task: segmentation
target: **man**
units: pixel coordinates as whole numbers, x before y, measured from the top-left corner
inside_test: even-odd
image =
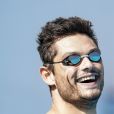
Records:
[[[104,77],[103,65],[101,57],[101,54],[96,37],[92,28],[92,24],[90,21],[82,19],[78,17],[62,18],[60,17],[48,23],[42,29],[42,30],[37,41],[39,43],[38,50],[40,54],[40,56],[43,62],[43,66],[40,68],[40,72],[45,83],[49,86],[51,94],[52,100],[52,106],[50,110],[47,114],[96,114],[96,105],[103,89],[104,81],[103,77]]]

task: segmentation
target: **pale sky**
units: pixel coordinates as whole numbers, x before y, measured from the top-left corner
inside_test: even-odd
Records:
[[[58,17],[62,17],[77,16],[87,19],[91,20],[94,26],[94,29],[97,36],[102,53],[105,69],[105,85],[104,90],[102,96],[99,101],[97,111],[98,109],[98,114],[114,114],[114,108],[114,78],[113,73],[114,75],[113,64],[112,66],[114,55],[112,51],[114,40],[114,27],[113,29],[114,23],[114,0],[85,0],[87,1],[81,0],[0,0],[0,53],[1,51],[0,58],[0,70],[0,114],[45,114],[49,109],[51,104],[51,100],[49,91],[47,86],[42,80],[39,73],[39,68],[42,64],[36,49],[37,47],[36,41],[37,35],[41,30],[41,27],[45,25],[46,22],[54,19]]]

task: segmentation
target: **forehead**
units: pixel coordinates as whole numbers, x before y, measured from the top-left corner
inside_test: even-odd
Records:
[[[55,58],[60,58],[65,56],[63,55],[66,55],[68,53],[75,53],[73,52],[81,54],[87,54],[90,50],[95,49],[97,49],[98,48],[92,39],[87,36],[88,35],[80,34],[75,34],[77,35],[73,35],[65,37],[61,39],[55,43],[55,46],[57,50],[57,54]]]

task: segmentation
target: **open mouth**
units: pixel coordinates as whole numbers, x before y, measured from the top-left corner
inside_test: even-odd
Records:
[[[76,80],[78,81],[76,82],[81,83],[87,83],[96,82],[98,80],[98,76],[97,75],[93,75],[91,76],[82,77]]]

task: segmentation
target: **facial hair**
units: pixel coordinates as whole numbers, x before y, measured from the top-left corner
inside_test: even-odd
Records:
[[[85,73],[97,73],[99,77],[99,78],[103,78],[101,80],[100,87],[100,93],[96,95],[93,95],[89,97],[85,96],[87,97],[85,97],[81,95],[80,94],[78,101],[77,99],[76,103],[74,101],[74,104],[78,104],[77,106],[80,108],[88,108],[95,107],[100,96],[103,89],[104,83],[104,79],[103,79],[104,72],[96,68],[92,68],[91,70],[86,70]],[[77,69],[71,77],[73,80],[74,78],[74,82],[76,86],[78,82],[77,83],[78,76],[79,78],[78,74]],[[81,90],[78,90],[78,92],[78,93],[82,93],[80,92],[79,91]],[[77,88],[78,89],[78,86]]]
[[[58,90],[59,92],[61,97],[67,102],[71,103],[77,107],[80,108],[88,108],[88,109],[96,106],[96,104],[101,94],[102,88],[103,90],[103,85],[104,85],[103,81],[101,81],[100,88],[100,93],[97,95],[86,97],[88,96],[83,96],[80,91],[78,87],[77,86],[78,81],[77,83],[78,74],[77,70],[70,76],[70,80],[69,77],[68,75],[67,78],[67,82],[66,82],[63,80],[61,80],[62,83],[60,84],[58,80],[57,84],[58,86]],[[98,74],[100,78],[103,74],[99,69],[95,68],[92,69],[85,72],[88,73],[98,73]],[[72,80],[74,81],[74,84],[73,84],[69,81]]]

